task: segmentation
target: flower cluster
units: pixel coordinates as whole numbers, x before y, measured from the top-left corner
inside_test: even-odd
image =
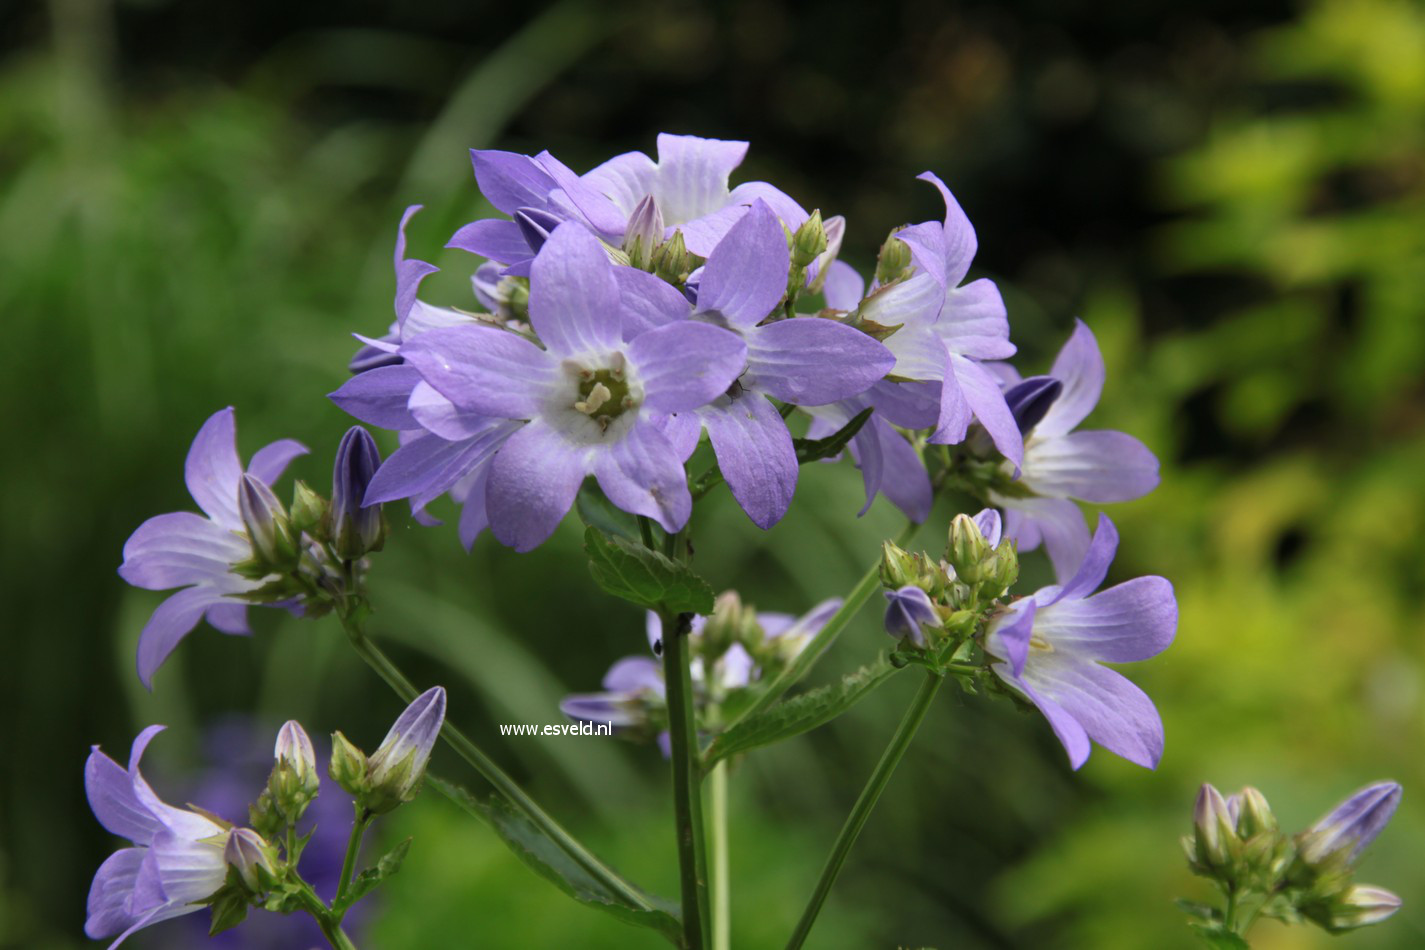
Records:
[[[203,424],[188,453],[185,470],[188,490],[207,518],[185,511],[156,516],[143,523],[126,542],[120,574],[131,585],[156,590],[183,587],[160,604],[140,632],[137,660],[139,678],[146,685],[180,641],[203,619],[224,634],[249,634],[246,612],[249,604],[282,607],[297,615],[316,616],[350,593],[364,566],[361,557],[384,543],[385,523],[380,507],[365,506],[364,495],[380,464],[379,452],[369,433],[358,426],[347,432],[336,453],[331,503],[297,481],[291,506],[284,506],[271,488],[292,460],[308,452],[306,446],[286,438],[258,450],[244,471],[237,449],[235,411],[230,407],[216,413]]]
[[[1252,786],[1226,798],[1211,784],[1203,784],[1195,804],[1193,833],[1182,840],[1191,870],[1212,880],[1227,898],[1227,909],[1180,901],[1197,919],[1195,924],[1206,933],[1244,935],[1259,915],[1293,923],[1305,919],[1334,934],[1378,923],[1394,915],[1402,899],[1384,888],[1352,882],[1354,868],[1363,852],[1384,829],[1397,808],[1403,791],[1396,782],[1378,782],[1358,790],[1308,829],[1292,836],[1282,831],[1264,796]]]
[[[112,948],[143,927],[211,907],[214,933],[240,923],[252,905],[286,913],[299,909],[313,911],[314,891],[299,875],[296,867],[311,833],[297,838],[294,829],[320,791],[316,757],[311,740],[298,722],[290,721],[279,730],[274,749],[274,764],[266,786],[249,809],[252,827],[239,827],[195,805],[181,808],[162,802],[139,770],[144,750],[164,726],[148,726],[135,740],[125,769],[94,746],[85,768],[86,793],[92,810],[106,830],[132,843],[103,862],[91,885],[85,931],[92,938],[114,937]],[[350,746],[339,733],[335,736],[331,775],[355,796],[358,829],[362,832],[369,818],[415,796],[444,717],[445,693],[439,686],[418,697],[397,721],[367,767],[362,757],[363,781],[351,788],[343,779],[347,765],[342,751]],[[336,926],[344,909],[340,892],[336,899]],[[318,901],[320,915],[330,910]],[[388,864],[380,873],[395,873]]]
[[[820,603],[802,616],[758,611],[743,603],[735,591],[719,595],[712,616],[694,618],[688,636],[692,657],[690,669],[700,734],[711,738],[755,696],[762,681],[774,675],[796,658],[839,608],[842,601],[834,598]],[[663,666],[655,657],[662,653],[663,627],[658,615],[649,611],[645,630],[652,655],[627,656],[613,664],[602,681],[604,692],[569,695],[561,703],[561,711],[574,721],[610,725],[616,734],[637,740],[655,736],[666,757],[668,753],[667,709]]]
[[[1031,419],[1022,410],[1023,382],[1000,361],[1015,353],[1000,292],[988,278],[964,282],[978,244],[971,224],[942,181],[926,172],[945,204],[944,218],[897,228],[886,240],[870,285],[838,256],[847,222],[807,210],[765,181],[728,186],[747,143],[660,134],[657,160],[638,152],[619,155],[580,176],[547,152],[532,156],[485,150],[471,152],[482,195],[506,216],[467,223],[447,243],[482,258],[472,280],[481,312],[431,306],[416,296],[432,265],[406,257],[406,210],[396,241],[396,319],[386,336],[370,339],[351,364],[355,375],[331,397],[360,420],[397,431],[402,445],[372,481],[368,503],[408,498],[418,517],[442,493],[461,503],[460,535],[467,547],[488,527],[501,544],[528,551],[550,536],[589,476],[616,506],[677,531],[692,510],[685,465],[705,432],[723,479],[752,522],[765,529],[782,519],[793,499],[800,461],[788,422],[795,412],[810,416],[808,438],[824,438],[860,418],[848,446],[866,482],[867,506],[881,492],[916,521],[928,516],[933,487],[919,450],[927,443],[980,445],[980,491],[1011,514],[1006,531],[1027,549],[1044,540],[1064,577],[1087,548],[1087,531],[1069,499],[1124,500],[1146,493],[1156,481],[1156,462],[1140,443],[1118,433],[1071,433],[1097,400],[1103,372],[1092,337],[1082,325],[1053,369],[1059,382]]]
[[[998,512],[988,508],[975,516],[959,515],[952,522],[945,556],[938,562],[885,545],[881,575],[887,602],[884,625],[913,660],[978,681],[986,666],[1012,695],[1035,706],[1046,718],[1077,769],[1088,759],[1091,740],[1145,768],[1156,767],[1163,749],[1162,721],[1149,698],[1126,678],[1101,664],[1145,660],[1166,650],[1176,633],[1177,609],[1171,584],[1162,577],[1140,577],[1098,592],[1117,548],[1118,535],[1111,521],[1102,514],[1091,545],[1076,574],[1067,583],[1044,588],[1028,596],[1008,601],[1004,599],[1018,576],[1018,554]]]

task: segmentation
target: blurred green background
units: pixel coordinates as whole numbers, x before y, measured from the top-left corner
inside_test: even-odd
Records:
[[[0,946],[79,947],[88,878],[113,845],[84,805],[81,764],[95,741],[121,760],[143,724],[170,724],[147,762],[158,789],[177,798],[204,763],[204,727],[234,712],[253,716],[263,736],[288,717],[374,745],[399,705],[344,646],[334,621],[304,623],[263,611],[251,641],[199,628],[144,692],[132,672],[135,637],[159,597],[126,588],[114,573],[125,537],[148,515],[191,507],[180,476],[187,443],[211,411],[235,404],[243,452],[290,434],[315,448],[293,471],[326,491],[330,456],[348,420],[323,397],[343,380],[353,332],[379,333],[390,320],[392,232],[404,204],[427,204],[411,228],[412,252],[444,266],[423,297],[468,306],[470,258],[438,249],[453,228],[480,211],[466,148],[550,149],[580,171],[669,130],[752,140],[741,178],[770,178],[807,205],[849,217],[845,258],[865,268],[890,226],[936,215],[934,193],[911,177],[929,167],[949,181],[980,232],[978,271],[1002,283],[1023,368],[1043,369],[1080,314],[1098,334],[1110,371],[1103,405],[1089,422],[1138,434],[1164,461],[1162,488],[1145,500],[1111,508],[1124,540],[1114,579],[1158,572],[1177,584],[1183,621],[1170,652],[1127,672],[1157,700],[1168,729],[1163,766],[1148,773],[1100,751],[1075,775],[1043,722],[982,698],[944,695],[859,842],[812,940],[813,947],[1124,948],[1193,946],[1173,896],[1207,897],[1178,851],[1198,783],[1261,786],[1287,825],[1302,827],[1366,780],[1392,776],[1407,786],[1401,813],[1366,859],[1363,876],[1406,897],[1394,921],[1339,940],[1360,949],[1425,947],[1424,667],[1425,630],[1425,5],[1405,0],[867,3],[565,2],[546,8],[454,2],[55,0],[0,7],[0,306],[6,332],[0,366],[6,432],[0,514],[5,654],[0,666]],[[418,677],[451,688],[451,715],[616,865],[668,896],[677,886],[665,766],[655,751],[594,738],[499,740],[494,723],[555,721],[561,693],[594,688],[610,661],[643,648],[641,617],[596,593],[571,523],[538,552],[518,557],[483,539],[467,557],[450,527],[417,528],[401,512],[374,574],[375,631]],[[656,947],[658,939],[571,904],[439,796],[427,795],[384,827],[386,841],[416,835],[409,861],[375,906],[362,936],[369,947]],[[790,932],[832,838],[915,685],[902,676],[834,725],[745,761],[733,775],[735,946],[776,946]],[[899,520],[882,502],[859,521],[860,477],[844,464],[807,470],[789,518],[764,536],[718,491],[697,517],[699,569],[764,609],[797,610],[849,587]],[[870,610],[844,636],[817,677],[857,665],[886,643]],[[1259,947],[1321,947],[1332,938],[1261,924]],[[193,929],[170,923],[133,946],[197,946]],[[949,513],[940,509],[917,540],[938,549]]]

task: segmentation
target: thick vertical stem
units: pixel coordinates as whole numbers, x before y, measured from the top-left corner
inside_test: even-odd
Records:
[[[903,757],[926,714],[941,683],[941,676],[928,672],[925,679],[849,815],[835,843],[812,895],[793,935],[787,945],[787,950],[797,950],[802,947],[852,847],[899,762]]]
[[[340,874],[336,899],[338,902],[345,896],[355,871],[355,866],[358,859],[362,840],[371,820],[371,816],[358,805],[357,810]]]
[[[707,944],[707,874],[698,762],[699,754],[691,677],[689,631],[691,615],[663,615],[662,619],[664,663],[669,723],[677,843],[680,869],[681,899],[685,942],[689,950],[702,950]]]
[[[712,950],[731,950],[730,872],[728,830],[728,765],[726,760],[720,760],[709,774],[709,797],[711,833],[710,843],[712,876],[711,899]]]

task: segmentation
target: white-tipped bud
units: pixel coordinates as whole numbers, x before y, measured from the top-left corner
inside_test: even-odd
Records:
[[[649,193],[638,203],[628,221],[623,243],[623,250],[628,254],[631,265],[644,270],[653,270],[653,252],[662,244],[665,227],[663,215],[655,198]]]
[[[379,748],[368,759],[366,807],[374,814],[379,814],[414,798],[423,780],[428,762],[443,724],[446,705],[446,693],[442,687],[434,687],[416,698],[395,722]]]
[[[278,862],[275,850],[261,835],[249,828],[234,828],[228,834],[224,849],[224,860],[237,874],[245,888],[254,895],[266,893],[278,879]]]
[[[266,566],[276,567],[296,561],[297,551],[288,517],[280,501],[265,483],[252,475],[243,474],[239,488],[239,511],[253,548],[254,556]]]

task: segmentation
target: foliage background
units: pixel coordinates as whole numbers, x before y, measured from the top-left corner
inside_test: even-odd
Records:
[[[889,227],[935,214],[934,194],[911,176],[932,167],[953,186],[980,231],[979,271],[1002,282],[1024,367],[1043,368],[1079,314],[1098,332],[1111,375],[1095,424],[1139,434],[1164,460],[1164,485],[1146,500],[1112,508],[1125,542],[1114,577],[1161,572],[1178,585],[1183,618],[1175,647],[1131,674],[1155,697],[1167,721],[1168,755],[1154,774],[1099,753],[1075,776],[1043,723],[982,699],[944,697],[870,823],[814,937],[816,947],[1190,947],[1172,896],[1205,896],[1177,851],[1198,782],[1260,785],[1288,825],[1303,826],[1360,783],[1389,775],[1407,786],[1402,813],[1366,861],[1365,876],[1406,896],[1396,920],[1340,942],[1365,949],[1425,944],[1422,661],[1425,642],[1425,385],[1425,7],[1409,0],[1086,3],[902,2],[561,3],[544,8],[431,1],[180,3],[169,0],[52,0],[0,7],[0,390],[7,434],[0,507],[5,659],[0,666],[0,946],[78,947],[87,879],[113,845],[84,806],[80,768],[93,741],[120,757],[142,724],[170,724],[149,765],[162,791],[193,788],[205,763],[204,730],[236,713],[265,735],[288,716],[374,744],[398,704],[342,646],[336,626],[263,615],[253,642],[200,630],[144,692],[131,672],[136,633],[157,599],[114,576],[124,538],[147,515],[187,507],[180,462],[194,430],[218,406],[237,405],[243,450],[292,434],[316,450],[294,470],[320,488],[345,417],[322,397],[341,382],[352,331],[377,332],[389,321],[390,241],[400,207],[420,200],[412,248],[443,265],[429,299],[468,300],[468,260],[438,247],[478,206],[465,148],[549,149],[580,169],[670,130],[752,140],[745,171],[852,222],[845,257],[865,267]],[[664,768],[656,753],[596,739],[498,741],[494,723],[554,721],[560,694],[593,687],[611,660],[641,648],[641,618],[595,593],[570,525],[538,552],[519,558],[484,540],[466,557],[449,528],[420,529],[400,514],[375,578],[376,630],[424,680],[450,686],[452,715],[619,866],[667,894],[676,887]],[[773,946],[789,932],[834,833],[913,687],[904,677],[829,728],[747,761],[734,776],[736,946]],[[384,829],[417,844],[364,930],[369,946],[657,946],[655,939],[567,903],[486,833],[432,794]],[[880,504],[858,522],[859,477],[846,465],[807,471],[788,521],[764,537],[719,493],[698,523],[699,569],[767,609],[795,610],[849,586],[898,519]],[[868,610],[818,675],[854,665],[883,643]],[[1319,947],[1330,938],[1262,925],[1261,947]],[[134,946],[190,946],[194,931],[171,923]],[[948,513],[940,510],[919,539],[938,548]],[[239,930],[231,946],[266,945]]]

